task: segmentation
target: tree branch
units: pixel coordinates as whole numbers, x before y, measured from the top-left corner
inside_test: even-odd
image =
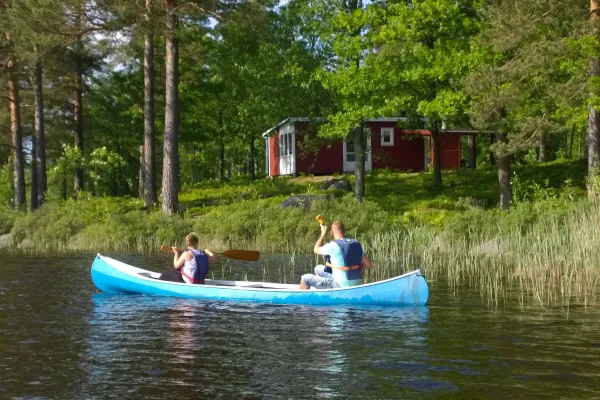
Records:
[[[222,20],[222,17],[218,14],[212,11],[207,10],[204,8],[194,3],[186,2],[188,3],[183,3],[175,7],[176,12],[181,9],[189,8],[201,14],[206,14],[211,16],[215,18],[220,21]]]

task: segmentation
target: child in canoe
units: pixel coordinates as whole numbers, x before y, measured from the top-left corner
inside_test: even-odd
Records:
[[[180,249],[173,247],[171,249],[174,254],[173,268],[161,274],[160,280],[193,284],[203,284],[209,269],[209,265],[218,262],[217,257],[211,250],[205,248],[204,252],[198,249],[198,237],[191,233],[185,237],[186,249],[183,251]]]

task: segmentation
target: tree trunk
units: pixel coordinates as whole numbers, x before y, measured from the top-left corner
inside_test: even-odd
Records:
[[[588,197],[595,200],[597,192],[596,176],[598,175],[598,166],[600,159],[600,117],[597,110],[590,103],[588,111],[588,122],[586,143],[588,166]],[[590,18],[593,23],[598,20],[600,9],[600,0],[590,0]],[[600,76],[600,65],[598,59],[592,59],[590,65],[589,75],[592,79]]]
[[[178,168],[179,164],[178,159],[178,118],[179,114],[178,105],[178,43],[177,32],[178,18],[176,14],[176,0],[166,0],[167,6],[166,63],[165,127],[164,138],[163,177],[162,182],[163,204],[163,211],[168,214],[174,214],[178,212],[178,177],[179,173]]]
[[[61,185],[61,196],[62,200],[66,200],[67,198],[67,176],[63,174]]]
[[[541,162],[546,162],[547,154],[547,136],[545,132],[541,132],[540,134],[539,143],[539,154],[538,161]]]
[[[144,199],[144,203],[146,207],[158,205],[156,178],[155,123],[154,93],[155,87],[154,79],[155,79],[153,63],[154,63],[154,51],[153,34],[146,31],[144,45],[144,149],[143,153],[144,155],[142,167],[143,171],[143,186],[142,195]],[[146,0],[146,19],[149,23],[151,15],[152,0]]]
[[[498,155],[498,177],[500,198],[500,202],[499,204],[502,209],[509,209],[511,204],[511,195],[512,195],[510,179],[511,173],[511,166],[510,162],[511,158],[510,154]],[[499,143],[507,143],[506,133],[496,132],[496,137]]]
[[[188,157],[189,161],[188,166],[189,170],[190,182],[191,184],[195,183],[194,170],[194,165],[196,156],[195,152],[196,152],[194,143],[191,144],[191,149],[192,157]]]
[[[12,138],[13,162],[14,206],[19,208],[25,205],[25,199],[26,195],[25,188],[24,165],[24,161],[22,139],[22,133],[18,81],[15,60],[11,57],[7,62],[6,67],[8,74],[8,86],[10,109],[11,132]]]
[[[140,145],[139,149],[140,155],[139,179],[138,191],[138,195],[140,198],[144,198],[145,188],[145,183],[144,162],[144,145]],[[146,207],[150,206],[145,203],[145,207]]]
[[[568,151],[568,159],[572,160],[573,158],[573,148],[574,140],[576,132],[577,132],[575,128],[572,128],[570,133]]]
[[[248,172],[250,180],[252,183],[255,179],[255,145],[254,140],[251,136],[249,143],[249,147],[250,153],[248,163]]]
[[[355,197],[358,202],[362,204],[365,194],[365,151],[363,143],[364,137],[364,128],[361,126],[354,129],[352,139],[354,147],[355,157]]]
[[[599,135],[600,131],[600,117],[597,110],[591,105],[589,107],[586,143],[586,149],[588,165],[588,198],[596,198],[595,178],[598,173],[598,166],[600,159]],[[594,63],[597,67],[599,63],[595,62]]]
[[[225,173],[225,156],[224,158],[225,152],[225,148],[223,140],[221,136],[220,140],[219,161],[219,177],[220,181],[224,181]]]
[[[82,155],[84,154],[83,119],[83,101],[82,97],[83,93],[83,62],[81,54],[77,54],[77,65],[76,78],[73,103],[73,114],[75,130],[75,145],[80,151]],[[83,169],[79,167],[75,168],[74,187],[75,194],[84,188],[84,178]],[[78,48],[80,51],[82,47],[81,38],[79,38]]]
[[[31,187],[30,206],[30,210],[33,211],[38,208],[38,195],[37,172],[37,168],[36,145],[36,138],[34,133],[31,138],[32,142],[31,155]]]
[[[43,73],[41,61],[36,62],[35,75],[34,93],[35,97],[35,108],[34,125],[36,141],[37,191],[37,206],[40,207],[44,204],[47,188],[46,158],[45,139],[44,113],[43,90]]]
[[[495,165],[496,162],[495,157],[493,150],[490,150],[489,156],[490,164],[491,166]],[[491,133],[493,134],[490,134],[490,146],[492,146],[494,144],[495,140],[495,134]]]
[[[475,135],[468,135],[468,167],[471,169],[476,169],[476,158],[477,154],[476,149],[476,139]]]
[[[442,183],[442,170],[441,161],[440,138],[440,134],[437,128],[431,129],[432,150],[434,157],[434,186],[441,187]]]

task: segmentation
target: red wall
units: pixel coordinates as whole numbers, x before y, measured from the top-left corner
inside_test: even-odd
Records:
[[[277,130],[273,135],[269,137],[269,176],[278,176],[280,171],[279,166],[280,166],[279,153],[279,131]]]
[[[422,171],[425,167],[425,136],[429,136],[429,131],[423,130],[404,130],[396,126],[395,122],[377,122],[368,124],[371,131],[372,169],[389,168],[400,170]],[[323,174],[332,174],[336,172],[343,172],[343,145],[342,141],[329,142],[329,147],[323,145],[315,156],[315,153],[302,154],[301,145],[308,129],[302,123],[296,123],[296,173]],[[440,139],[440,145],[442,153],[442,169],[460,169],[461,142],[459,134],[441,134]],[[269,156],[270,166],[269,173],[271,177],[280,175],[279,164],[279,131],[275,130],[269,138]],[[394,127],[394,146],[381,146],[381,137],[380,132],[381,127]],[[431,151],[431,164],[433,164],[433,152]]]
[[[459,169],[461,164],[460,162],[461,152],[461,142],[459,134],[447,133],[449,134],[441,134],[440,137],[441,161],[442,169],[448,170],[453,169]],[[434,165],[434,155],[432,147],[431,150],[431,165]]]
[[[297,125],[296,142],[296,173],[325,174],[330,174],[343,171],[343,145],[341,141],[330,142],[329,147],[325,146],[321,147],[317,154],[311,153],[303,154],[301,147],[301,143],[303,142],[305,135],[298,132],[298,127]]]
[[[399,170],[405,170],[420,171],[425,168],[425,139],[420,135],[406,135],[407,132],[398,127],[393,123],[377,122],[379,123],[368,123],[371,130],[371,135],[372,165],[373,169],[386,168],[386,167]],[[394,128],[394,146],[381,146],[381,127],[387,127]]]

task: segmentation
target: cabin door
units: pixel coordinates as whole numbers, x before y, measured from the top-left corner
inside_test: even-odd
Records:
[[[295,127],[293,123],[289,123],[282,126],[279,131],[280,160],[280,175],[291,175],[296,173],[295,140]]]
[[[355,155],[354,146],[352,140],[348,139],[343,142],[343,158],[344,162],[343,169],[344,172],[355,172]],[[369,128],[365,129],[366,139],[366,148],[365,171],[369,171],[372,169],[371,152],[371,132]]]

